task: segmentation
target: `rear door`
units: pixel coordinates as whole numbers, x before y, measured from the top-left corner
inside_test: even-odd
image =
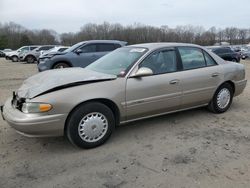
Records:
[[[127,120],[135,119],[148,116],[164,113],[170,111],[176,110],[180,108],[181,91],[181,87],[179,83],[180,77],[177,67],[177,58],[176,53],[174,49],[164,49],[153,53],[147,57],[141,62],[137,68],[144,67],[150,68],[153,72],[153,75],[136,78],[128,78],[126,86],[126,98]]]
[[[97,55],[96,53],[97,58],[99,58],[116,49],[116,48],[115,44],[111,43],[105,43],[101,44],[97,44]]]
[[[199,48],[191,47],[179,47],[178,49],[182,64],[183,70],[180,75],[181,82],[182,88],[182,93],[181,107],[184,108],[201,105],[208,103],[212,98],[215,91],[223,78],[222,70],[208,53]]]

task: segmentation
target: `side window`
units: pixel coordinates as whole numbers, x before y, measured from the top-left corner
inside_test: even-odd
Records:
[[[54,47],[55,46],[44,46],[40,48],[39,51],[43,51],[42,50],[46,51]]]
[[[30,50],[29,49],[29,47],[24,47],[20,49],[21,52],[26,51]]]
[[[104,52],[109,51],[113,51],[115,48],[114,44],[99,44],[97,45],[98,49],[98,52]]]
[[[67,48],[61,48],[57,51],[61,52],[65,51]]]
[[[179,51],[182,61],[184,71],[185,70],[194,69],[204,67],[206,66],[205,60],[203,54],[201,50],[197,48],[187,47],[178,47]]]
[[[166,50],[162,51],[156,52],[145,58],[141,64],[140,63],[139,67],[146,67],[151,69],[155,75],[158,74],[168,73],[177,71],[177,67],[176,54],[174,50]]]
[[[86,45],[80,48],[81,49],[83,53],[92,53],[97,51],[97,49],[96,44],[88,44],[90,45]]]
[[[33,49],[37,48],[37,46],[33,46],[29,48],[31,49],[29,50],[35,50]]]
[[[204,51],[203,51],[207,66],[213,66],[218,64],[213,60],[211,56]]]

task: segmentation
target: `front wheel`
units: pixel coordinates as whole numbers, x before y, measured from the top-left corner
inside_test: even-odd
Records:
[[[84,148],[93,148],[98,146],[102,144],[109,138],[115,127],[115,120],[114,115],[111,109],[105,105],[101,103],[95,102],[89,102],[78,107],[71,113],[68,119],[66,126],[66,134],[71,143],[79,147]]]
[[[71,67],[66,63],[61,62],[63,63],[58,63],[54,65],[53,69],[58,69]]]
[[[212,100],[211,101],[208,106],[209,110],[215,113],[222,113],[227,111],[231,105],[233,97],[233,89],[232,87],[229,83],[225,83],[217,89]]]
[[[14,56],[11,58],[13,62],[18,62],[18,57],[16,56]]]

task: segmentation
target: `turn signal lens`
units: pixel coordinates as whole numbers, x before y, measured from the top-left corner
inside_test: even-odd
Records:
[[[52,106],[49,104],[41,104],[39,105],[40,111],[41,112],[46,112],[50,110],[51,110]]]
[[[44,103],[23,103],[22,108],[22,112],[27,113],[35,113],[46,112],[52,109],[52,105]]]

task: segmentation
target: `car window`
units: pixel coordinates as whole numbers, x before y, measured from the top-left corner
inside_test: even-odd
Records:
[[[62,52],[64,51],[69,48],[61,48],[57,51]]]
[[[174,50],[166,50],[162,51],[156,52],[152,54],[145,59],[143,61],[139,66],[140,67],[145,67],[150,68],[153,72],[153,74],[160,74],[174,72],[178,69],[177,68],[176,54]]]
[[[24,47],[19,50],[21,51],[28,51],[29,49],[29,47]]]
[[[124,76],[131,66],[148,51],[147,50],[146,48],[126,47],[122,47],[124,48],[119,48],[102,57],[93,63],[87,66],[86,69],[88,69],[103,73],[120,76]]]
[[[113,51],[115,48],[114,44],[97,44],[97,48],[98,50],[96,51],[100,52]]]
[[[88,44],[90,45],[86,45],[80,48],[81,49],[83,53],[90,53],[98,51],[97,50],[96,44]]]
[[[40,48],[39,51],[45,50],[43,51],[45,51],[50,49],[54,47],[55,46],[44,46]]]
[[[37,48],[37,46],[33,46],[29,48],[31,49],[29,50],[35,50],[33,49]]]
[[[204,67],[206,66],[205,60],[202,52],[201,49],[189,47],[178,47],[181,58],[184,71],[185,70],[194,69]]]
[[[217,64],[211,56],[204,51],[203,51],[207,66],[210,66],[217,65]]]

